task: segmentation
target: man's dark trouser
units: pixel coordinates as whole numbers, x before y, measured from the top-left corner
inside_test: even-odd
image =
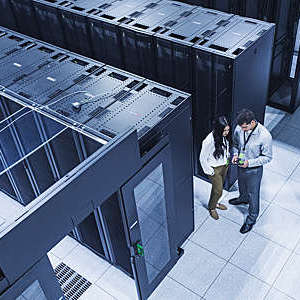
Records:
[[[240,195],[239,199],[249,203],[248,215],[246,219],[246,224],[254,224],[259,214],[259,205],[260,187],[263,171],[263,166],[248,168],[244,168],[238,167],[238,182]]]

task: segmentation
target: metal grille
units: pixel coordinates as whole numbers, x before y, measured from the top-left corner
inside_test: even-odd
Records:
[[[87,289],[91,286],[91,282],[90,282],[63,263],[61,263],[54,269],[55,273],[65,297],[68,300],[78,300]]]

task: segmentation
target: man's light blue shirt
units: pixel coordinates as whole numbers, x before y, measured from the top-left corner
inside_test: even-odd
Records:
[[[233,141],[233,152],[235,156],[242,152],[245,154],[245,160],[248,160],[248,167],[254,167],[261,166],[268,163],[272,160],[272,137],[269,131],[261,124],[257,122],[257,126],[250,137],[246,145],[245,150],[243,150],[244,144],[244,132],[240,126],[237,126],[234,132]],[[249,135],[252,131],[248,131],[246,134],[246,140]]]

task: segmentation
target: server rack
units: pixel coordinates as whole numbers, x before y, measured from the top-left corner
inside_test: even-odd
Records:
[[[12,30],[17,30],[17,26],[16,24],[15,17],[11,8],[11,6],[10,2],[5,0],[1,0],[0,3],[0,11],[5,12],[5,13],[1,15],[0,22],[0,26],[4,26]]]
[[[275,107],[291,112],[295,111],[298,102],[295,97],[299,83],[298,77],[292,78],[290,77],[293,55],[294,48],[299,20],[300,1],[294,0],[244,0],[189,0],[183,2],[195,5],[202,5],[202,6],[236,14],[247,17],[255,18],[261,20],[271,22],[276,24],[271,74],[269,88],[269,104]],[[279,94],[281,93],[280,89],[283,90],[287,89],[287,97],[281,97],[274,93],[279,90]]]
[[[198,164],[196,166],[196,174],[201,174],[200,164],[198,159],[200,154],[201,142],[210,131],[211,129],[213,118],[219,115],[227,115],[233,121],[238,111],[244,108],[254,111],[258,120],[263,123],[268,90],[267,84],[270,72],[271,62],[272,46],[274,35],[274,27],[263,22],[245,18],[235,17],[239,21],[218,37],[209,39],[203,44],[199,42],[193,45],[194,77],[194,101],[193,111],[194,133],[194,157]],[[235,176],[229,172],[228,180],[229,178],[228,187],[235,181]],[[200,100],[204,98],[209,100],[206,103]]]
[[[0,134],[6,133],[5,144],[1,143],[1,156],[6,159],[7,165],[1,165],[0,174],[1,191],[18,201],[11,184],[11,178],[23,179],[23,174],[13,172],[28,160],[31,171],[27,176],[32,182],[23,182],[23,186],[32,188],[34,179],[39,190],[28,195],[24,206],[28,212],[18,219],[18,230],[11,229],[8,233],[3,234],[0,227],[0,247],[1,257],[11,247],[16,248],[13,241],[19,244],[25,236],[27,240],[21,254],[12,259],[2,260],[1,269],[8,282],[15,282],[55,244],[76,226],[76,237],[110,262],[119,267],[136,280],[140,299],[146,299],[166,275],[182,254],[180,247],[194,228],[193,209],[191,138],[191,108],[189,95],[131,74],[67,52],[63,61],[55,61],[48,64],[48,69],[38,69],[22,79],[18,80],[8,88],[1,89],[1,125],[8,126],[7,131],[0,127]],[[19,145],[15,135],[25,148],[21,155],[16,149]],[[13,286],[6,285],[5,291],[15,291]],[[38,46],[51,47],[46,44],[35,42]],[[0,297],[4,296],[1,285]],[[27,193],[24,187],[21,196]],[[52,80],[42,81],[49,76]],[[118,167],[118,173],[111,172]],[[11,235],[2,243],[7,234]],[[125,152],[128,159],[123,159]],[[179,221],[182,226],[175,226]],[[30,241],[38,238],[38,242]],[[11,110],[7,112],[4,106]]]
[[[133,1],[123,1],[111,3],[110,5],[104,3],[103,9],[106,8],[102,12],[98,9],[96,13],[89,15],[88,22],[93,52],[93,57],[102,61],[108,64],[112,64],[116,67],[124,67],[124,56],[120,33],[119,26],[117,26],[121,23],[132,21],[141,15],[149,13],[158,6],[161,5],[162,0],[157,0],[150,3],[147,1],[140,0],[142,1]],[[143,75],[142,73],[138,73],[139,75]]]
[[[184,22],[180,22],[171,28],[167,28],[159,32],[154,35],[154,40],[156,56],[156,61],[157,79],[162,83],[173,87],[177,87],[187,92],[192,92],[192,72],[193,68],[192,55],[192,47],[197,41],[201,44],[204,43],[213,36],[218,36],[224,32],[228,27],[232,26],[236,19],[232,20],[233,15],[220,12],[208,9],[203,9],[199,8],[195,13],[189,16]]]
[[[70,5],[76,1],[71,1],[53,0],[50,2],[46,0],[33,0],[32,3],[36,17],[37,24],[40,31],[40,37],[42,40],[57,46],[66,48],[66,44],[61,17],[58,8],[61,6]]]
[[[139,74],[148,78],[157,80],[157,74],[155,66],[155,47],[153,38],[154,34],[168,29],[187,18],[193,13],[194,7],[178,3],[167,1],[162,1],[154,10],[147,15],[142,15],[135,19],[126,22],[119,25],[124,56],[124,66],[126,70]]]
[[[11,4],[11,8],[15,17],[18,31],[24,34],[26,34],[31,36],[35,38],[40,38],[40,34],[35,14],[32,3],[32,0],[12,0],[8,2],[12,3]]]

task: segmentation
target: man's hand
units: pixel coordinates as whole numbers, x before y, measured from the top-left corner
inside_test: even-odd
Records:
[[[232,159],[232,163],[235,164],[239,163],[238,162],[238,155],[234,155]]]
[[[247,168],[249,164],[248,160],[245,160],[243,165],[238,165],[243,168]]]

